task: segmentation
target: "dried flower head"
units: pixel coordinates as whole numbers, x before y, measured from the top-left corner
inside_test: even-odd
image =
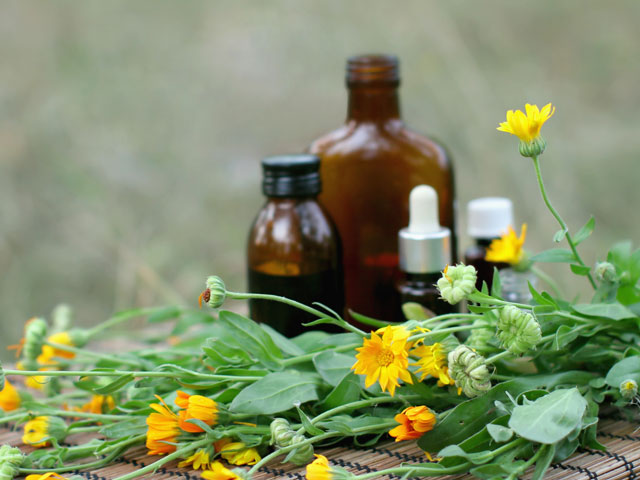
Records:
[[[222,279],[217,276],[209,276],[206,281],[206,287],[199,297],[199,305],[203,300],[212,308],[218,308],[222,306],[226,298],[226,287]]]
[[[487,367],[485,358],[475,352],[465,345],[460,345],[448,354],[448,361],[450,373],[456,384],[467,397],[475,397],[487,391],[491,388],[490,373]]]
[[[437,281],[437,287],[440,292],[442,298],[452,305],[460,302],[468,297],[475,289],[477,273],[474,267],[470,265],[459,264],[453,267],[447,266],[443,272],[443,276]]]

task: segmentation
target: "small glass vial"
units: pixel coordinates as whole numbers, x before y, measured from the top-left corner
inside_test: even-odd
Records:
[[[267,293],[286,297],[308,305],[317,301],[342,315],[344,307],[340,243],[336,229],[325,210],[316,199],[321,190],[319,171],[320,159],[314,154],[272,156],[262,160],[263,176],[262,190],[268,200],[258,214],[250,230],[247,250],[249,291],[253,293]],[[293,337],[307,330],[302,324],[317,318],[298,309],[279,302],[264,300],[250,300],[249,304],[251,317],[256,321],[266,323],[286,336]]]
[[[485,197],[469,201],[467,208],[467,215],[468,235],[474,240],[474,244],[465,251],[464,263],[475,267],[478,273],[476,285],[477,289],[481,290],[484,281],[490,289],[493,281],[494,267],[499,270],[508,267],[508,263],[498,263],[485,260],[487,249],[493,240],[498,238],[507,231],[508,227],[513,224],[513,207],[510,199],[499,197]]]
[[[439,222],[437,193],[432,187],[425,185],[419,185],[411,191],[409,199],[409,226],[398,231],[399,269],[403,273],[403,277],[396,285],[400,298],[401,305],[408,302],[415,302],[420,304],[436,315],[456,312],[456,308],[440,298],[440,294],[435,285],[445,267],[452,262],[451,237],[451,231],[447,228],[441,226]],[[397,312],[396,320],[403,321],[402,312]]]
[[[520,272],[516,271],[511,268],[505,268],[499,272],[500,279],[502,290],[502,299],[515,303],[531,304],[533,297],[529,288],[529,282],[536,289],[538,280],[534,273],[530,271]]]

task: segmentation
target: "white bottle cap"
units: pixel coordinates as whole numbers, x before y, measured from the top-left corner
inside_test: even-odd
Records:
[[[467,210],[467,215],[468,235],[474,238],[490,239],[499,237],[508,231],[508,227],[513,225],[513,206],[510,199],[501,197],[485,197],[472,200],[468,203]]]
[[[412,273],[432,273],[441,271],[447,264],[451,263],[450,230],[439,225],[438,198],[436,191],[428,185],[419,185],[411,191],[409,199],[409,226],[399,231],[399,267],[402,271]]]

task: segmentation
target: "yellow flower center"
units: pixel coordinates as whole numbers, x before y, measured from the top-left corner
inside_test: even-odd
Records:
[[[382,349],[378,354],[376,358],[377,363],[381,366],[385,367],[393,363],[395,357],[392,351],[388,349]]]

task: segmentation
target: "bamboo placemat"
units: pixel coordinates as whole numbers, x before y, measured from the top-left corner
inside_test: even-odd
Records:
[[[598,440],[608,448],[607,452],[588,449],[579,449],[572,457],[561,463],[553,464],[544,478],[551,480],[580,480],[584,479],[605,480],[629,480],[640,479],[640,433],[637,426],[620,418],[608,418],[600,421]],[[399,465],[403,462],[425,462],[426,458],[415,442],[385,442],[373,448],[353,449],[342,447],[327,449],[321,452],[334,464],[358,474],[371,472]],[[146,449],[142,446],[131,450],[117,462],[107,467],[91,471],[73,472],[89,480],[110,480],[143,467],[158,458],[146,455]],[[274,463],[260,470],[253,480],[287,479],[304,480],[304,468]],[[201,478],[197,471],[176,468],[178,463],[173,462],[154,473],[141,478],[148,479],[176,479],[197,480]],[[21,432],[3,428],[0,432],[0,443],[21,446]],[[449,480],[473,478],[466,475],[439,477]],[[74,444],[82,440],[80,436],[68,438],[69,444]],[[401,477],[391,475],[383,475],[380,479],[396,480]],[[529,478],[530,474],[523,478]]]

